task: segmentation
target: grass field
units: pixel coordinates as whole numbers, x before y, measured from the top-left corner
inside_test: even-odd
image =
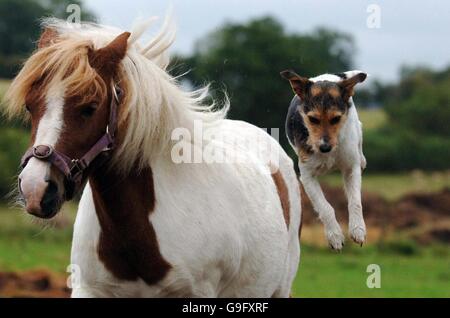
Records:
[[[385,247],[378,246],[354,247],[346,246],[342,254],[336,254],[326,249],[320,249],[309,246],[303,246],[301,264],[293,288],[293,294],[297,297],[450,297],[450,252],[447,246],[437,246],[425,248],[414,247],[413,243],[392,243]],[[381,289],[369,289],[365,283],[369,275],[366,271],[368,264],[376,264],[380,266],[381,272]]]
[[[450,297],[450,251],[447,246],[420,247],[411,242],[405,241],[386,243],[382,245],[371,245],[361,248],[350,243],[346,245],[344,251],[338,254],[326,248],[302,244],[302,260],[293,289],[293,296],[298,297]],[[65,208],[64,212],[66,227],[53,226],[47,227],[32,222],[31,218],[16,210],[3,207],[0,211],[0,271],[21,271],[33,269],[49,269],[60,274],[64,274],[70,261],[70,245],[72,233],[71,225],[74,215],[74,205]],[[381,268],[381,289],[369,289],[366,285],[367,276],[366,269],[369,264],[378,264]]]
[[[73,206],[67,206],[63,214],[67,221],[68,226],[62,228],[54,225],[41,223],[27,215],[22,211],[5,207],[0,208],[0,271],[18,271],[39,268],[44,268],[59,272],[64,272],[69,263],[70,249],[70,244],[72,237],[72,227],[74,216],[74,210]]]

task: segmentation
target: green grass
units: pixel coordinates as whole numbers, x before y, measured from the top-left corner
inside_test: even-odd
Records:
[[[420,247],[411,241],[388,242],[383,245],[371,245],[361,248],[348,243],[342,253],[338,254],[326,248],[320,248],[306,245],[302,245],[301,263],[293,288],[293,296],[298,297],[450,297],[450,252],[447,246]],[[70,249],[72,233],[72,224],[74,206],[68,206],[64,212],[68,217],[69,226],[65,228],[51,227],[44,229],[42,225],[33,223],[29,217],[14,209],[0,208],[0,271],[18,271],[36,269],[49,269],[58,273],[65,273],[70,260]],[[381,289],[369,289],[366,285],[367,276],[366,269],[369,264],[378,264],[381,268]]]
[[[301,258],[301,264],[293,288],[293,296],[298,297],[450,297],[450,254],[447,246],[421,248],[415,247],[411,256],[410,252],[402,254],[401,249],[388,250],[375,246],[370,246],[362,248],[345,246],[344,252],[337,254],[327,249],[321,249],[307,246],[303,246]],[[366,271],[368,264],[376,264],[380,266],[381,272],[381,289],[371,289],[367,287],[366,282],[369,275]]]
[[[70,264],[70,248],[72,236],[73,212],[73,206],[65,207],[64,215],[69,219],[67,221],[69,225],[64,228],[60,228],[55,225],[40,223],[21,211],[4,207],[0,208],[0,270],[5,271],[18,271],[39,268],[43,268],[62,273],[66,271],[66,267]]]
[[[363,184],[363,190],[376,193],[388,200],[395,200],[408,193],[415,192],[434,192],[442,190],[443,188],[450,187],[450,171],[438,172],[427,172],[415,171],[415,172],[399,174],[371,174],[365,173],[362,178]],[[326,184],[337,187],[342,187],[342,178],[340,174],[331,174],[320,178]]]

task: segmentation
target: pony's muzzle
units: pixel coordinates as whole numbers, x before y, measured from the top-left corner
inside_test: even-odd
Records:
[[[19,176],[19,191],[24,201],[27,213],[39,218],[48,219],[53,217],[57,214],[61,207],[63,200],[61,195],[62,191],[60,184],[50,171],[50,167],[42,162],[35,162],[35,164],[30,165],[30,169],[25,168]],[[43,165],[45,165],[46,169],[41,171]],[[41,166],[39,170],[36,170],[37,166]],[[31,168],[35,168],[32,171]]]

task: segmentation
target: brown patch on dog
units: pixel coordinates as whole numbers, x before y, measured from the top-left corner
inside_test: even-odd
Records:
[[[171,266],[161,255],[155,231],[149,219],[149,214],[155,209],[155,197],[153,177],[151,168],[147,168],[140,171],[136,170],[130,175],[124,178],[111,171],[95,171],[90,179],[96,211],[101,228],[98,250],[99,257],[105,266],[115,277],[125,280],[134,281],[140,278],[150,285],[158,282],[166,276]]]
[[[312,84],[313,84],[309,79],[301,76],[295,73],[295,72],[291,70],[287,70],[280,73],[281,76],[289,81],[294,93],[302,99],[306,98],[307,92]]]
[[[329,109],[322,107],[318,107],[307,113],[308,114],[301,113],[306,127],[309,133],[308,144],[317,152],[322,139],[327,139],[330,145],[334,148],[338,144],[339,131],[346,119],[346,114],[344,113],[336,107]],[[338,122],[333,122],[338,118],[340,118]]]
[[[277,190],[280,200],[283,212],[283,217],[284,217],[287,228],[289,229],[290,219],[290,205],[288,189],[283,177],[279,169],[276,172],[272,173],[272,177],[277,189]]]
[[[346,101],[347,100],[354,95],[354,87],[359,83],[360,83],[364,82],[367,77],[367,73],[359,73],[350,78],[346,79],[339,83],[339,85],[343,90],[344,92],[343,97]]]
[[[341,93],[339,89],[335,87],[330,87],[332,88],[329,88],[327,92],[329,92],[327,93],[333,97],[333,98],[337,98],[341,97]]]
[[[317,96],[321,94],[322,94],[322,89],[321,87],[317,85],[313,85],[310,90],[310,93],[312,97]]]
[[[304,163],[307,161],[308,161],[309,157],[310,157],[310,153],[301,148],[298,151],[301,162]]]

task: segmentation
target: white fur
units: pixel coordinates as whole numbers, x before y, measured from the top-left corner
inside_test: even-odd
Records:
[[[156,232],[162,255],[173,267],[166,278],[155,286],[146,285],[143,281],[133,282],[118,281],[105,269],[97,254],[97,247],[100,228],[93,203],[91,191],[88,185],[83,194],[76,220],[72,251],[72,263],[78,265],[81,270],[82,284],[72,292],[74,297],[114,296],[164,297],[171,296],[206,297],[288,297],[299,264],[299,248],[298,231],[300,223],[300,195],[292,161],[280,148],[279,168],[288,187],[290,203],[290,225],[287,231],[278,193],[265,160],[261,157],[255,162],[256,153],[247,153],[248,163],[208,164],[174,164],[167,156],[156,160],[152,166],[154,177],[157,205],[150,218]],[[246,123],[226,120],[217,126],[218,130],[233,134],[234,140],[265,137],[270,145],[279,147],[276,141],[257,128]]]
[[[351,105],[346,121],[341,129],[339,133],[338,145],[332,152],[324,154],[319,152],[312,154],[306,162],[299,161],[299,167],[301,174],[300,179],[304,187],[305,191],[310,199],[314,209],[318,214],[325,227],[325,232],[329,243],[334,249],[338,250],[342,249],[344,242],[344,236],[340,227],[336,219],[334,209],[328,202],[325,197],[316,176],[322,175],[333,170],[338,169],[343,173],[345,192],[348,200],[349,218],[349,232],[352,239],[361,245],[365,240],[366,232],[366,227],[363,218],[361,200],[361,171],[366,167],[366,160],[362,151],[362,125],[358,117],[356,107],[351,99],[350,101]],[[325,74],[309,79],[314,82],[327,80],[337,82],[343,80],[339,77],[331,74]],[[346,73],[348,78],[355,75],[361,71],[350,71]]]
[[[85,189],[81,199],[75,224],[72,251],[72,263],[80,272],[75,274],[79,279],[73,290],[72,297],[168,297],[288,297],[298,266],[300,254],[298,232],[301,214],[300,193],[292,161],[275,140],[258,128],[244,122],[225,120],[228,104],[222,110],[214,111],[214,105],[201,106],[208,89],[187,93],[182,91],[174,80],[165,71],[166,63],[162,57],[173,39],[170,33],[161,35],[143,49],[135,41],[144,32],[139,27],[129,42],[127,55],[121,65],[130,85],[127,92],[131,97],[124,116],[130,123],[122,145],[116,152],[117,167],[125,174],[137,157],[141,165],[151,165],[154,177],[156,206],[149,218],[154,227],[162,255],[172,266],[167,276],[158,284],[148,285],[141,281],[122,281],[115,278],[98,258],[97,249],[100,229],[89,184]],[[203,126],[229,138],[216,140],[213,132],[207,141],[218,150],[229,149],[237,152],[246,160],[227,163],[174,164],[170,157],[171,142],[170,137],[173,129],[183,127],[192,132],[194,120],[202,120]],[[290,224],[287,228],[276,186],[270,174],[272,148],[280,155],[274,163],[279,168],[289,190],[290,210]],[[107,44],[118,32],[96,27],[88,27],[74,30],[64,30],[73,38],[92,38],[97,48]],[[265,140],[263,152],[257,152],[244,146],[248,140]]]
[[[46,100],[46,109],[38,125],[35,141],[33,146],[46,145],[54,147],[58,141],[63,124],[64,89],[60,87],[57,87],[48,89]],[[33,157],[29,161],[28,163],[19,175],[21,189],[23,194],[28,196],[29,194],[37,191],[42,188],[46,189],[47,183],[47,178],[50,167],[50,163],[39,160]]]

